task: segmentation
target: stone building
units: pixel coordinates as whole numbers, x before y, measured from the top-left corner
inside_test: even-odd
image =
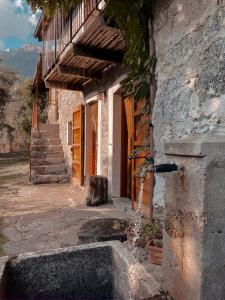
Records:
[[[166,160],[163,147],[165,142],[175,138],[180,138],[192,135],[198,135],[204,133],[210,133],[224,135],[225,131],[224,123],[225,119],[224,100],[225,87],[224,74],[225,57],[224,38],[225,31],[224,20],[224,1],[205,0],[193,1],[182,1],[175,0],[171,1],[159,1],[155,12],[154,37],[156,46],[157,60],[157,67],[156,71],[158,88],[156,98],[153,116],[155,145],[156,162],[165,162]],[[165,194],[164,177],[156,175],[156,185],[154,193],[154,203],[163,206]]]
[[[42,15],[34,34],[39,40],[43,40],[42,72],[36,72],[35,82],[39,82],[43,79],[45,83],[45,87],[49,89],[48,124],[58,124],[60,141],[52,141],[57,147],[62,146],[64,154],[64,162],[60,161],[61,169],[65,176],[65,165],[71,182],[82,186],[87,176],[100,175],[108,178],[108,194],[110,199],[123,197],[132,200],[130,205],[134,208],[139,190],[139,182],[135,174],[138,166],[143,160],[135,161],[129,161],[128,157],[137,146],[141,146],[144,138],[141,133],[141,124],[135,121],[135,113],[141,109],[141,105],[136,106],[131,99],[125,98],[121,84],[121,80],[125,78],[127,71],[121,65],[125,49],[125,44],[119,29],[106,25],[102,13],[105,6],[105,1],[86,1],[76,7],[69,19],[65,20],[59,13],[51,20]],[[51,173],[49,169],[53,170],[54,180],[59,183],[66,178],[60,176],[56,163],[48,169],[49,161],[43,160],[39,166],[35,160],[33,180],[37,183],[47,182]],[[151,185],[147,182],[144,188],[145,215],[150,215]],[[39,143],[44,142],[36,140],[36,134],[33,149],[41,150]],[[37,169],[40,169],[41,181]],[[68,24],[72,24],[70,29]]]
[[[125,102],[120,82],[126,75],[126,71],[119,66],[124,52],[124,43],[120,32],[116,29],[105,25],[100,13],[104,8],[104,0],[96,5],[93,0],[90,6],[84,1],[82,5],[77,7],[72,16],[72,33],[68,32],[68,22],[63,29],[57,29],[55,53],[52,53],[53,29],[53,21],[42,16],[34,35],[44,42],[43,63],[45,86],[49,89],[49,123],[58,123],[68,172],[73,179],[76,167],[70,151],[76,155],[73,144],[73,113],[80,105],[84,105],[83,131],[82,140],[78,151],[81,167],[80,177],[82,183],[86,175],[101,175],[107,177],[109,182],[109,197],[131,197],[135,200],[139,185],[134,183],[131,172],[135,170],[137,162],[124,162],[134,148],[135,141],[129,143],[129,139],[135,139],[135,134],[130,133],[129,126],[134,126],[136,131],[137,124],[129,125],[135,121],[133,115],[129,121],[129,108],[135,114],[134,105]],[[155,148],[155,163],[161,163],[168,162],[164,152],[164,143],[172,139],[205,133],[213,133],[224,134],[225,111],[223,107],[224,97],[224,52],[223,37],[225,28],[223,20],[224,14],[224,3],[220,1],[209,0],[191,1],[177,0],[157,1],[154,13],[154,36],[157,60],[156,70],[157,88],[153,117]],[[155,174],[156,182],[153,199],[154,207],[163,207],[165,199],[165,189],[164,176]],[[148,211],[152,196],[151,184],[145,184],[145,203]],[[78,10],[82,11],[83,21],[79,27]],[[59,24],[63,24],[62,16],[56,15],[55,19]],[[102,37],[102,42],[96,40],[100,33]],[[122,144],[124,133],[127,142]]]
[[[224,267],[220,262],[224,260],[224,179],[225,111],[224,107],[225,95],[225,21],[225,1],[209,0],[160,0],[155,3],[153,24],[154,30],[154,39],[157,61],[155,74],[157,82],[157,89],[153,114],[155,164],[173,162],[184,166],[184,172],[170,176],[155,174],[154,196],[152,190],[153,177],[148,178],[144,188],[144,202],[146,215],[151,215],[151,205],[152,199],[155,208],[165,208],[166,212],[165,221],[163,271],[163,287],[177,300],[225,299],[224,278]],[[121,80],[126,77],[126,72],[120,65],[125,49],[120,31],[105,24],[101,13],[104,8],[104,0],[86,12],[86,0],[72,12],[71,28],[61,15],[55,16],[54,22],[43,16],[37,27],[35,35],[44,42],[43,64],[43,78],[49,91],[49,124],[58,124],[67,172],[71,180],[78,184],[83,184],[85,177],[92,175],[101,175],[108,178],[110,198],[132,198],[132,206],[135,207],[139,185],[135,172],[142,160],[129,161],[128,156],[138,146],[143,145],[143,130],[135,119],[139,107],[130,99],[124,96]],[[65,24],[54,31],[52,26],[58,22]],[[221,259],[216,259],[214,248],[216,252]],[[77,16],[82,15],[80,23]]]

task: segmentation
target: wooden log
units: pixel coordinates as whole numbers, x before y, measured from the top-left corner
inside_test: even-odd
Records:
[[[86,179],[84,187],[84,191],[85,189],[84,195],[85,201],[88,206],[97,206],[108,202],[108,180],[106,177],[100,176],[88,176]]]

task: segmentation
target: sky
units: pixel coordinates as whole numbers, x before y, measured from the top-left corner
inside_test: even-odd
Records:
[[[38,40],[34,39],[32,35],[37,23],[38,19],[40,15],[40,11],[34,14],[33,13],[28,5],[27,5],[25,0],[0,0],[0,51],[9,51],[10,49],[22,47],[24,45],[32,43],[33,44],[38,44]]]

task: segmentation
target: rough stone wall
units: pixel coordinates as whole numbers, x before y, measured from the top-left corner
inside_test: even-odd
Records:
[[[170,0],[165,1],[159,0],[157,4],[155,15],[155,38],[157,58],[157,67],[156,72],[158,88],[153,116],[156,159],[156,163],[166,162],[163,148],[164,142],[176,138],[203,133],[214,132],[220,134],[225,134],[225,45],[224,41],[225,29],[225,2],[213,0]],[[164,206],[164,177],[156,175],[154,202],[155,206]]]
[[[54,124],[58,122],[58,117],[59,119],[58,112],[58,102],[57,98],[58,90],[53,88],[48,90],[48,118],[47,122],[50,124]]]
[[[77,106],[83,104],[83,98],[82,94],[83,93],[66,90],[57,90],[58,111],[59,117],[58,121],[60,129],[60,135],[66,161],[66,162],[68,166],[68,172],[71,172],[72,161],[71,152],[71,145],[68,145],[67,140],[67,126],[68,122],[72,122],[72,116],[73,112]]]
[[[208,135],[198,135],[194,137],[179,140],[179,143],[175,142],[166,144],[167,159],[185,167],[182,172],[176,172],[166,175],[166,210],[164,238],[163,244],[164,250],[162,269],[163,278],[162,282],[162,286],[165,291],[169,291],[170,296],[175,300],[200,300],[225,299],[225,290],[224,279],[225,281],[224,267],[220,262],[225,260],[224,233],[225,221],[224,217],[225,211],[224,193],[225,191],[224,183],[225,179],[225,136]]]

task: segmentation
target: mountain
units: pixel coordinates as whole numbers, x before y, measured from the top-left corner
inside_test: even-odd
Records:
[[[40,52],[41,52],[41,47],[31,44],[27,44],[20,48],[12,49],[8,51],[0,51],[0,58],[2,59],[2,63],[7,66],[16,71],[23,77],[33,77],[35,71],[36,65],[37,60]]]

